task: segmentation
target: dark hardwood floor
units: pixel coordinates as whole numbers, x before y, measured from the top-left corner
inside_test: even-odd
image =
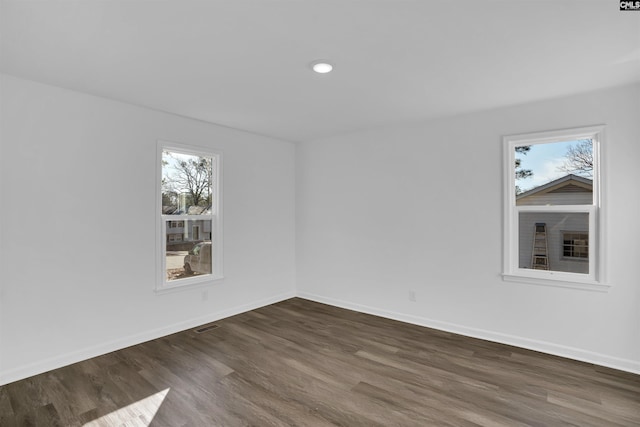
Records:
[[[640,376],[615,370],[358,313],[296,298],[216,322],[217,327],[201,333],[189,330],[112,353],[0,387],[0,426],[26,426],[332,426],[640,426]]]

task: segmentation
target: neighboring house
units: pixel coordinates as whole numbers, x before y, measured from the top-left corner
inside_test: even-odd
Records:
[[[533,268],[534,237],[536,230],[536,225],[544,224],[546,232],[546,241],[549,270],[579,273],[588,273],[589,226],[587,213],[564,213],[560,212],[550,213],[546,212],[542,213],[522,212],[519,217],[519,268]],[[574,175],[568,175],[520,194],[516,196],[516,206],[545,205],[591,205],[593,198],[593,180]]]
[[[184,221],[168,221],[166,230],[167,238],[167,243],[170,244],[184,241]]]
[[[194,215],[193,219],[183,220],[185,219],[173,220],[167,221],[166,231],[167,247],[171,247],[175,250],[180,250],[191,247],[191,244],[203,241],[210,241],[212,236],[211,225],[211,221],[197,219],[197,215],[211,212],[211,206],[202,207],[192,206],[187,209],[187,215]],[[174,214],[179,215],[184,213],[175,206],[163,206],[163,214]],[[189,245],[184,246],[185,242]]]

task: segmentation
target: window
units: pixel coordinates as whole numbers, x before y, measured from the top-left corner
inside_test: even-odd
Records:
[[[206,149],[159,141],[158,146],[158,213],[158,255],[160,259],[159,277],[157,291],[197,284],[208,283],[222,278],[222,235],[221,154]]]
[[[563,232],[562,242],[563,248],[563,256],[566,258],[588,259],[588,233],[568,232]]]
[[[505,137],[505,195],[504,266],[503,277],[507,280],[599,290],[607,289],[604,283],[603,232],[602,225],[600,147],[603,137],[604,126],[591,127]]]

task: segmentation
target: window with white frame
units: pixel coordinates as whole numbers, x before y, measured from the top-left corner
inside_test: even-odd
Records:
[[[607,289],[604,283],[603,232],[602,225],[600,148],[603,138],[604,126],[591,127],[509,136],[504,137],[505,153],[505,193],[504,266],[503,277],[507,280],[590,289]]]
[[[157,290],[162,290],[214,281],[222,278],[222,239],[221,154],[207,149],[160,141],[158,145],[158,193],[159,197],[158,210],[158,251],[160,269]]]

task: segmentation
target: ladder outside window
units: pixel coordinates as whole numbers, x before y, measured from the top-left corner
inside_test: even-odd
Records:
[[[534,226],[534,233],[532,257],[532,269],[545,270],[549,270],[550,268],[549,264],[547,236],[546,223],[536,223]]]

